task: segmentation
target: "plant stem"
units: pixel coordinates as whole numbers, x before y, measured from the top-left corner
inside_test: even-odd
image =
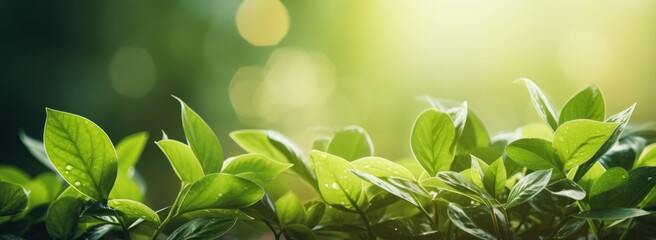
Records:
[[[620,238],[618,239],[621,240],[625,239],[628,234],[630,231],[634,222],[634,219],[636,218],[631,218],[629,221],[627,228],[623,232]]]
[[[372,229],[369,221],[367,218],[365,213],[359,209],[360,208],[354,205],[354,206],[356,209],[362,220],[365,225],[368,232],[368,236],[370,240],[375,240],[376,238],[374,233]]]
[[[591,219],[586,219],[588,223],[590,230],[591,231],[593,235],[595,240],[600,240],[599,235],[598,237],[597,229],[595,225],[593,220]],[[576,202],[578,206],[581,211],[586,211],[586,210],[583,206],[578,200],[577,202]]]
[[[495,234],[497,239],[500,239],[501,234],[500,231],[499,225],[497,221],[496,215],[494,209],[494,208],[490,202],[486,200],[484,200],[484,202],[489,209],[490,209],[491,217],[492,222],[495,230]]]
[[[274,235],[275,236],[275,240],[279,240],[280,236],[281,235],[277,232],[276,232],[274,228],[271,224],[264,220],[261,221],[265,223],[265,225],[267,225]],[[282,234],[282,231],[281,232]]]
[[[173,204],[169,210],[167,216],[156,229],[152,236],[151,237],[152,240],[156,240],[158,236],[161,232],[173,218],[177,217],[176,213],[178,209],[177,208],[185,186],[186,185],[182,184],[181,189],[176,197]]]

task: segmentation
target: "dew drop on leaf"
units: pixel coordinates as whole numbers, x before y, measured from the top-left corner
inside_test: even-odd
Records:
[[[68,163],[65,167],[66,170],[69,171],[73,169],[73,166],[69,164]]]
[[[74,184],[76,186],[81,186],[82,185],[80,181],[75,181]]]
[[[331,186],[333,189],[339,189],[339,185],[335,182],[333,182]]]

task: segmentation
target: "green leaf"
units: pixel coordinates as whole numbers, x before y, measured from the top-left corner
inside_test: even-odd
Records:
[[[636,104],[635,103],[625,110],[610,117],[605,122],[612,123],[617,123],[618,125],[608,139],[591,158],[581,165],[577,170],[573,179],[575,182],[582,178],[585,174],[606,152],[613,147],[621,135],[629,121]]]
[[[509,158],[520,165],[528,169],[536,171],[538,170],[553,169],[559,172],[563,169],[556,151],[552,146],[552,143],[547,140],[538,138],[524,138],[513,142],[504,149]]]
[[[94,123],[84,117],[47,108],[47,116],[44,135],[44,145],[48,156],[60,175],[72,186],[77,190],[95,200],[107,199],[110,193],[117,175],[117,155],[112,143],[106,133]]]
[[[176,174],[183,183],[188,184],[192,183],[202,178],[205,174],[200,164],[197,160],[191,148],[183,143],[173,140],[167,139],[169,140],[162,140],[155,142],[170,162],[172,167]]]
[[[312,146],[312,150],[324,151],[325,153],[328,149],[328,145],[330,144],[331,139],[327,137],[319,137],[314,140]]]
[[[415,179],[411,172],[407,169],[399,164],[383,158],[377,157],[366,157],[350,162],[357,170],[368,173],[377,177],[388,177],[392,176],[410,179],[415,181]]]
[[[549,182],[551,176],[552,170],[548,169],[549,170],[539,170],[527,175],[519,180],[515,186],[511,190],[508,196],[506,207],[508,209],[519,205],[527,201],[542,191],[546,187]]]
[[[534,106],[540,117],[550,126],[552,130],[556,130],[558,127],[557,117],[550,102],[542,91],[535,83],[530,80],[526,78],[522,78],[515,81],[516,82],[522,81],[526,86],[528,90],[532,100]]]
[[[371,156],[374,154],[374,148],[369,135],[364,129],[358,126],[347,126],[336,133],[328,146],[327,152],[334,155],[342,157],[346,160],[351,161],[364,157]]]
[[[73,197],[64,197],[58,199],[51,204],[48,210],[45,222],[47,230],[51,238],[56,239],[73,239],[77,230],[77,224],[80,216],[82,204],[81,200]]]
[[[409,217],[405,218],[393,218],[385,220],[382,222],[372,225],[372,229],[378,238],[379,237],[385,239],[420,239],[421,236],[434,231],[434,230],[431,226],[430,222],[426,221],[425,219],[413,217]]]
[[[127,173],[121,173],[117,175],[114,187],[111,192],[109,198],[112,199],[129,199],[137,201],[143,201],[144,197],[144,194],[141,189],[139,185],[133,178],[129,177]]]
[[[229,159],[225,161],[226,166],[221,172],[235,175],[252,181],[260,185],[262,185],[271,181],[284,171],[292,166],[292,164],[278,162],[260,154],[243,154]]]
[[[190,240],[194,239],[198,240],[205,239],[217,239],[227,233],[236,223],[236,219],[203,218],[201,218],[192,220],[185,224],[181,226],[168,236],[167,240]]]
[[[618,167],[607,169],[603,174],[601,174],[598,178],[592,185],[590,189],[590,193],[591,205],[595,206],[600,204],[599,208],[603,208],[604,203],[607,199],[598,196],[605,193],[610,194],[609,192],[618,187],[625,185],[628,181],[628,172],[622,168]],[[617,197],[623,197],[617,193],[612,195],[619,195]]]
[[[16,167],[8,165],[0,165],[0,180],[16,184],[21,185],[27,184],[30,180],[30,176],[20,169]]]
[[[357,210],[356,204],[359,200],[362,194],[362,182],[358,177],[350,172],[355,168],[349,162],[342,158],[331,154],[317,151],[310,152],[310,158],[312,166],[315,171],[317,178],[320,192],[325,202],[331,205],[340,205],[351,210]]]
[[[316,180],[303,156],[302,151],[292,142],[283,135],[277,132],[269,130],[240,130],[229,133],[231,137],[241,148],[250,153],[259,153],[277,161],[294,164],[290,169],[310,183],[314,184]]]
[[[466,101],[461,103],[459,103],[448,100],[433,98],[429,96],[424,96],[423,98],[430,103],[432,107],[440,111],[448,114],[451,118],[453,122],[454,126],[456,130],[456,139],[459,139],[464,130],[469,119],[468,114],[468,105]]]
[[[553,194],[570,198],[574,200],[581,200],[585,198],[586,194],[584,189],[574,182],[568,179],[560,179],[552,183],[547,186],[546,189]]]
[[[21,212],[27,208],[28,200],[28,192],[21,186],[16,184],[5,182],[0,182],[0,216],[4,216],[11,215]]]
[[[495,236],[484,230],[484,228],[481,224],[477,222],[478,218],[471,216],[464,209],[453,203],[449,203],[447,212],[448,216],[452,223],[462,230],[480,239],[489,240],[493,240],[497,239]]]
[[[646,197],[650,190],[656,186],[656,167],[642,167],[629,171],[627,175],[623,168],[612,168],[605,172],[592,186],[590,196],[590,204],[592,209],[597,209],[613,207],[635,207]]]
[[[160,223],[160,219],[158,215],[151,209],[147,206],[139,202],[133,200],[125,199],[112,199],[108,201],[108,206],[113,208],[119,211],[129,218],[140,218],[157,224],[158,226]]]
[[[503,158],[500,158],[491,164],[490,164],[488,168],[484,170],[483,180],[483,184],[486,190],[490,195],[495,196],[499,196],[504,193],[507,175],[506,174],[506,170],[503,162]]]
[[[553,146],[557,151],[563,166],[564,170],[568,170],[581,164],[589,160],[599,151],[602,146],[611,136],[619,123],[606,123],[583,119],[581,120],[573,120],[563,124],[557,129],[555,133]]]
[[[203,169],[206,174],[216,173],[220,171],[222,167],[224,158],[222,148],[215,134],[209,126],[198,114],[179,98],[172,96],[180,102],[181,107],[182,123],[186,138],[188,143]]]
[[[251,205],[261,199],[264,193],[261,187],[251,181],[238,177],[221,173],[216,174],[210,174],[190,185],[189,189],[180,202],[178,212],[181,213],[197,210],[219,208],[243,208]]]
[[[578,119],[588,119],[598,121],[603,121],[605,117],[605,101],[602,93],[594,84],[580,92],[568,101],[561,111],[559,122],[561,125],[568,121]]]
[[[305,210],[302,204],[294,192],[289,191],[278,199],[275,203],[275,207],[278,218],[283,225],[300,224],[305,224]]]
[[[148,132],[139,132],[128,136],[122,139],[116,146],[116,150],[118,158],[118,169],[119,173],[128,173],[129,176],[131,176],[130,171],[133,171],[133,167],[135,166],[139,159],[142,153],[146,143],[148,139]]]
[[[490,144],[490,137],[485,126],[481,120],[474,112],[470,110],[467,114],[467,119],[463,130],[458,141],[459,145],[458,149],[468,150],[477,148],[488,147]]]
[[[370,183],[379,187],[385,191],[390,193],[416,206],[419,206],[419,204],[415,198],[409,193],[399,188],[394,185],[383,180],[371,174],[370,174],[356,170],[351,170],[355,175]]]
[[[316,201],[308,206],[307,209],[305,217],[306,221],[306,226],[313,228],[319,223],[324,214],[326,207],[325,203],[324,203],[320,201]]]
[[[312,240],[316,239],[315,235],[314,234],[311,229],[310,229],[306,226],[299,224],[291,224],[293,225],[286,226],[283,230],[284,235],[286,240]]]
[[[449,171],[444,171],[437,174],[437,178],[440,182],[446,185],[442,185],[432,186],[436,187],[465,196],[479,202],[484,202],[484,200],[491,200],[495,199],[482,189],[477,186],[458,173]],[[424,181],[423,183],[425,186],[428,182]]]
[[[33,138],[29,136],[22,130],[19,133],[19,137],[23,144],[33,156],[45,166],[52,170],[52,171],[56,171],[55,167],[52,164],[49,159],[45,150],[44,143],[39,140]]]
[[[600,209],[583,212],[572,215],[574,217],[579,218],[599,220],[611,220],[631,218],[649,215],[650,213],[646,211],[640,209],[632,208],[609,208],[605,209]]]
[[[601,163],[597,162],[590,169],[577,183],[580,186],[587,192],[589,193],[591,188],[593,184],[606,170]],[[573,173],[574,169],[572,169],[569,173]],[[578,172],[578,169],[575,171]]]
[[[588,222],[583,219],[575,219],[571,221],[570,221],[561,228],[558,231],[556,235],[556,239],[564,239],[574,234],[579,231],[582,227],[586,225],[587,223]]]
[[[634,169],[639,167],[646,166],[656,166],[656,143],[647,146],[643,149],[641,154],[637,161],[635,162],[633,167]]]
[[[421,166],[428,172],[430,176],[435,176],[440,171],[449,170],[455,154],[456,140],[456,130],[452,121],[448,114],[432,109],[430,109],[423,112],[416,120],[411,133],[411,145],[413,154]]]

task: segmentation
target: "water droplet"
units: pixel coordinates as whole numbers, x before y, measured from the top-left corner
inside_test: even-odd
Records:
[[[70,172],[69,171],[65,171],[65,174],[69,174]]]
[[[398,227],[397,229],[395,226],[394,231],[398,231]]]
[[[224,194],[220,193],[218,194],[219,198],[223,196],[222,195]]]
[[[69,164],[68,163],[65,167],[66,170],[69,171],[73,169],[73,166]]]
[[[331,186],[333,189],[339,189],[339,185],[335,182],[333,182]]]
[[[470,201],[470,205],[471,203],[472,205],[476,203],[474,201]]]
[[[75,181],[74,184],[76,186],[81,186],[82,185],[80,181]]]
[[[324,187],[328,188],[329,187],[328,184],[324,184]]]
[[[342,201],[342,202],[339,203],[342,205],[344,205],[346,203]]]
[[[651,181],[653,178],[654,177],[649,177],[648,176],[647,181]]]

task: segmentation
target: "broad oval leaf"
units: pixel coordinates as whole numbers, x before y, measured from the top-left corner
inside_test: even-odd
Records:
[[[534,106],[540,117],[550,126],[552,130],[556,130],[558,127],[557,117],[550,102],[540,88],[532,81],[526,78],[522,78],[515,81],[516,82],[522,81],[526,86],[528,90],[532,100]]]
[[[364,157],[371,156],[374,154],[374,149],[373,144],[369,135],[364,129],[358,126],[347,126],[337,132],[328,145],[327,152],[334,155],[342,157],[346,160],[351,161]]]
[[[293,225],[286,226],[283,230],[284,235],[286,240],[312,240],[316,239],[316,237],[312,231],[312,230],[307,227],[307,226],[299,224],[291,224]]]
[[[451,166],[455,154],[456,140],[456,130],[450,116],[448,114],[432,109],[423,112],[416,120],[411,133],[411,145],[413,154],[421,166],[428,172],[430,176],[435,176],[440,171],[448,170]]]
[[[356,170],[352,170],[353,173],[364,180],[371,183],[376,186],[402,199],[407,201],[415,206],[419,206],[419,204],[415,198],[409,193],[399,188],[394,185],[383,180],[371,174],[370,174]]]
[[[550,184],[546,187],[547,191],[551,192],[552,194],[567,197],[577,201],[585,198],[586,194],[585,190],[580,186],[574,182],[568,179],[560,179]]]
[[[492,234],[484,230],[482,226],[477,222],[478,218],[471,216],[463,209],[457,205],[453,203],[449,203],[447,212],[448,216],[452,223],[462,230],[480,239],[489,240],[496,240],[497,238]]]
[[[603,121],[605,117],[605,101],[602,92],[594,84],[580,92],[568,101],[561,111],[559,121],[561,125],[568,121],[578,119],[588,119],[598,121]]]
[[[48,209],[45,222],[48,233],[54,239],[74,239],[78,227],[77,224],[81,214],[82,202],[81,200],[73,197],[61,197],[52,203]]]
[[[179,98],[172,96],[180,102],[183,128],[188,143],[203,169],[207,174],[220,172],[224,161],[223,151],[218,139],[215,134],[209,126],[198,114]]]
[[[183,143],[174,140],[168,139],[155,142],[170,162],[174,171],[181,181],[188,185],[202,178],[205,174],[202,167],[196,158],[191,148]]]
[[[316,174],[320,192],[325,202],[331,205],[341,205],[348,209],[353,210],[357,209],[357,204],[362,194],[362,182],[358,177],[351,173],[354,168],[349,162],[340,157],[328,153],[316,151],[311,151],[310,156],[311,163]]]
[[[611,220],[631,218],[649,215],[650,213],[641,209],[633,208],[609,208],[605,209],[599,209],[578,213],[571,216],[578,218],[600,220]]]
[[[113,186],[117,173],[117,155],[112,143],[106,133],[94,123],[84,117],[51,109],[46,109],[47,115],[44,136],[44,142],[46,153],[60,175],[75,189],[95,200],[107,199]]]
[[[108,201],[108,206],[113,208],[119,211],[129,218],[140,218],[157,224],[158,226],[160,223],[160,219],[158,215],[151,209],[147,206],[139,202],[133,200],[125,199],[112,199]]]
[[[281,173],[292,166],[291,164],[275,161],[261,154],[244,154],[228,159],[225,163],[226,165],[222,171],[224,173],[232,174],[252,181],[258,184],[262,185],[271,181],[277,177]]]
[[[264,193],[263,189],[255,183],[245,179],[227,174],[219,173],[214,174],[210,174],[190,185],[188,190],[180,202],[178,212],[181,213],[204,209],[225,208],[243,208],[252,205],[261,199]]]
[[[483,179],[483,184],[485,189],[488,193],[493,196],[499,196],[505,192],[505,188],[507,177],[505,166],[503,162],[503,158],[496,159],[496,161],[489,165],[489,167],[482,172],[484,172]]]
[[[217,239],[222,236],[230,230],[236,223],[236,219],[205,218],[200,218],[189,221],[181,226],[168,236],[167,240],[188,240]]]
[[[5,182],[0,182],[0,216],[4,216],[11,215],[21,212],[27,208],[28,200],[28,194],[25,189],[21,186],[16,184]]]
[[[302,204],[294,192],[289,191],[281,197],[274,203],[276,211],[278,218],[283,225],[300,224],[305,224],[305,210]]]
[[[401,165],[386,159],[378,157],[366,157],[350,162],[357,170],[368,173],[377,177],[388,177],[392,176],[410,179],[415,181],[415,178],[410,171]]]
[[[122,139],[116,146],[116,150],[118,158],[118,169],[119,173],[127,173],[129,177],[133,176],[131,172],[138,161],[142,153],[146,143],[148,139],[148,132],[139,132],[130,135]]]
[[[534,171],[548,169],[554,169],[559,172],[562,167],[558,155],[551,142],[547,140],[539,138],[524,138],[513,142],[505,148],[505,152],[513,161],[526,168]]]
[[[584,163],[594,156],[611,136],[619,123],[606,123],[590,120],[581,119],[579,120],[573,120],[565,123],[558,128],[555,133],[553,146],[557,151],[565,171]]]
[[[527,201],[542,191],[546,187],[549,182],[551,176],[552,170],[548,169],[549,170],[539,170],[527,175],[519,180],[515,186],[511,190],[509,194],[507,199],[506,208],[510,209],[511,208],[519,205]]]
[[[624,169],[619,167],[615,167],[607,170],[597,178],[597,179],[592,185],[590,189],[590,197],[593,202],[597,201],[597,196],[610,191],[623,185],[627,183],[628,179],[628,172]],[[604,202],[606,200],[599,200],[600,202]],[[620,195],[615,197],[621,197]]]

